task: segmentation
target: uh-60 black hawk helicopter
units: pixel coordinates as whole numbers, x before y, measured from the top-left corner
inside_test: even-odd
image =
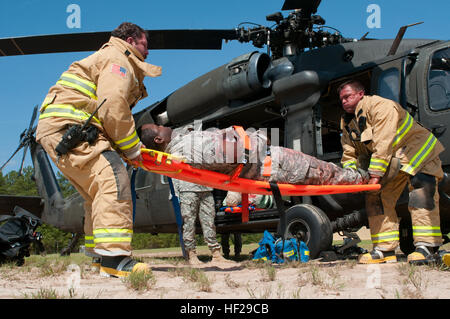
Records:
[[[432,131],[446,147],[450,144],[450,132],[447,128],[450,118],[450,42],[438,40],[402,39],[408,25],[401,28],[395,39],[376,40],[363,37],[358,40],[345,38],[337,31],[328,32],[324,27],[325,20],[316,13],[321,0],[286,0],[281,10],[291,10],[287,17],[279,12],[267,16],[267,20],[277,23],[271,28],[262,26],[227,30],[149,30],[151,49],[220,49],[223,40],[235,40],[252,43],[257,48],[268,47],[268,52],[251,52],[238,57],[181,87],[162,100],[133,115],[138,128],[147,122],[176,127],[200,119],[205,127],[225,127],[236,124],[254,128],[280,128],[280,145],[297,149],[327,161],[339,162],[341,154],[339,121],[343,112],[336,91],[337,86],[348,79],[357,79],[365,85],[367,94],[375,94],[398,101],[414,118]],[[364,208],[364,194],[347,194],[283,198],[284,221],[277,230],[286,236],[295,236],[307,243],[313,258],[332,247],[333,232],[343,232],[351,239],[337,250],[342,253],[359,239],[354,232],[367,224]],[[29,127],[22,135],[19,148],[30,149],[35,172],[34,175],[40,198],[2,196],[2,212],[11,212],[16,204],[40,217],[45,222],[66,231],[79,234],[83,233],[83,205],[79,193],[64,199],[45,151],[35,142],[33,125],[36,114],[36,109]],[[173,205],[169,198],[169,182],[166,177],[139,169],[134,183],[137,196],[134,232],[177,233],[177,226]],[[9,55],[97,50],[110,37],[108,32],[40,36],[0,40],[0,54]],[[250,213],[249,222],[242,222],[240,214],[217,213],[216,219],[217,233],[276,231],[280,220],[280,209],[267,209]],[[450,147],[441,155],[445,176],[439,186],[442,234],[450,233]],[[397,202],[397,210],[401,220],[401,248],[404,253],[413,251],[411,222],[407,207],[407,192]],[[215,195],[217,203],[224,199],[224,191],[216,190]]]

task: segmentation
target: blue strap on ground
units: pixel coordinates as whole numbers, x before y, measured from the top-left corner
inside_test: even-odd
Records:
[[[171,199],[174,210],[178,231],[181,249],[182,249],[183,257],[186,258],[186,253],[185,249],[184,244],[182,229],[183,223],[179,201],[177,196],[176,196],[172,180],[171,178],[168,178],[171,193],[172,197]]]
[[[137,171],[137,169],[135,168],[133,168],[130,182],[131,186],[132,203],[133,213],[133,226],[135,222],[136,206],[136,198],[135,183],[135,179]]]

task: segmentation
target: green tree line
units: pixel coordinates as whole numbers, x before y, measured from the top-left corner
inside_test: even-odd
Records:
[[[28,166],[23,169],[22,176],[16,171],[11,171],[5,175],[0,172],[0,194],[6,195],[29,196],[38,196],[36,185],[33,179],[34,170],[32,166]],[[161,234],[155,235],[144,233],[134,233],[132,241],[132,245],[133,249],[147,249],[175,247],[180,246],[178,234]],[[60,230],[45,223],[36,230],[44,236],[42,242],[47,253],[59,253],[63,248],[67,246],[72,238],[72,234]],[[57,175],[57,179],[63,194],[66,197],[76,192],[75,188],[69,182],[58,170]],[[261,234],[243,234],[243,244],[257,242],[261,238]],[[203,236],[198,234],[196,237],[198,245],[204,245]],[[84,238],[81,238],[76,248],[77,249],[80,245],[84,245]],[[220,234],[218,238],[220,241]]]

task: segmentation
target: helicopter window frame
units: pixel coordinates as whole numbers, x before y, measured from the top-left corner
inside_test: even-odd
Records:
[[[382,71],[378,78],[377,91],[377,95],[381,96],[381,97],[395,101],[398,103],[400,100],[400,70],[396,67],[391,67]]]
[[[450,69],[446,69],[442,68],[432,69],[433,65],[433,60],[437,57],[443,57],[450,58],[450,47],[447,47],[434,51],[430,57],[427,75],[427,99],[428,105],[431,111],[437,112],[446,111],[450,110]],[[433,90],[434,94],[432,94],[431,87],[432,85],[438,90]],[[435,83],[430,83],[432,79],[433,81]],[[433,79],[431,76],[433,72]],[[445,53],[442,55],[443,51]],[[437,98],[441,97],[441,99]]]

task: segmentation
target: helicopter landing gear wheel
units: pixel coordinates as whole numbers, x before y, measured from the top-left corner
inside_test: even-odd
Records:
[[[305,242],[310,251],[310,258],[313,259],[317,257],[322,250],[327,250],[331,247],[333,238],[332,226],[329,219],[322,210],[312,205],[306,204],[298,204],[286,210],[286,227],[283,233],[281,229],[277,232],[285,234],[284,238],[297,238],[297,240]]]

